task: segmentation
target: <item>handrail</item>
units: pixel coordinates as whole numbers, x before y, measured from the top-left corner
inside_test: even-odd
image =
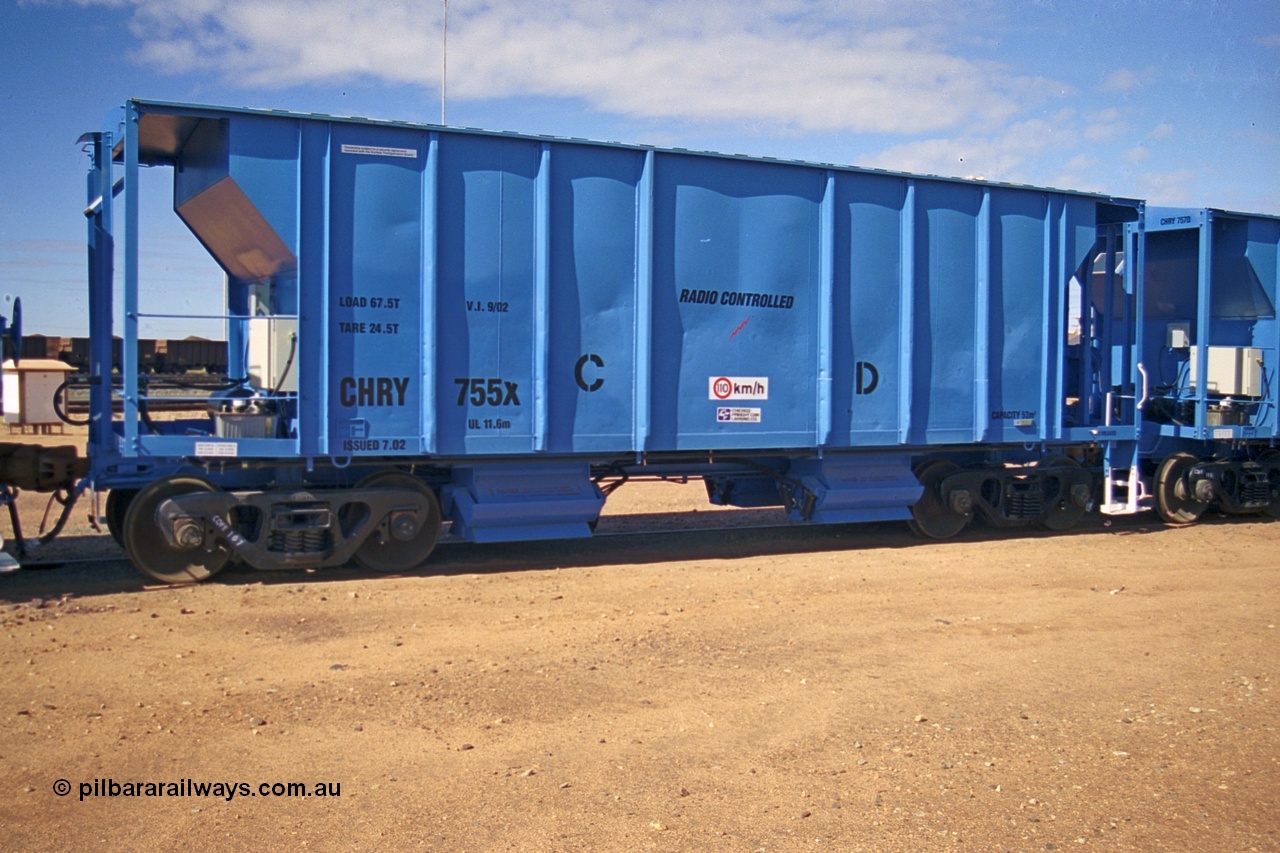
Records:
[[[134,316],[139,319],[192,319],[215,320],[242,320],[265,319],[298,319],[300,315],[296,313],[289,314],[177,314],[136,312]]]

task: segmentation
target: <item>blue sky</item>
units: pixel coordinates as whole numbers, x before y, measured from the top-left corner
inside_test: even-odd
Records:
[[[1280,6],[1275,0],[1110,0],[1103,2],[916,0],[746,0],[700,3],[689,0],[453,0],[448,4],[448,124],[763,155],[1106,192],[1168,205],[1203,206],[1280,214]],[[0,56],[5,120],[0,124],[0,295],[21,295],[28,332],[85,334],[84,177],[87,160],[74,143],[82,132],[99,128],[108,109],[132,97],[429,122],[441,120],[441,0],[369,3],[314,0],[0,0]],[[167,213],[157,237],[143,244],[148,290],[176,310],[199,310],[220,293],[221,275]],[[211,330],[163,323],[151,333],[169,337]]]

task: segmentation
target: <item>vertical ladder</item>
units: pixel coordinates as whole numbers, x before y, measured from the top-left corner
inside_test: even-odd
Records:
[[[1131,515],[1152,507],[1152,496],[1142,478],[1139,468],[1140,459],[1137,450],[1137,441],[1131,447],[1119,448],[1116,443],[1108,444],[1104,459],[1104,471],[1103,496],[1099,511],[1105,515]],[[1139,439],[1141,434],[1142,410],[1148,398],[1149,376],[1143,364],[1139,363],[1135,366],[1142,378],[1142,396],[1136,402],[1134,412],[1138,427]],[[1117,399],[1134,399],[1127,395],[1116,395],[1109,391],[1106,396],[1105,425],[1110,426],[1112,421],[1113,401]],[[1128,455],[1128,460],[1116,459],[1116,455]],[[1123,499],[1117,493],[1122,493]]]

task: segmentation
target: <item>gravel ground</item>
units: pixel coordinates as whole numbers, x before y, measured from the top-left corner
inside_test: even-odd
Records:
[[[899,524],[820,528],[755,528],[777,516],[707,509],[701,487],[640,483],[620,489],[593,541],[479,546],[449,543],[415,576],[374,577],[354,569],[265,573],[233,568],[202,587],[150,588],[81,511],[64,549],[93,561],[0,575],[0,817],[8,850],[173,848],[197,840],[208,849],[626,850],[1280,850],[1280,748],[1275,690],[1280,666],[1280,524],[1216,518],[1190,528],[1163,528],[1149,518],[1091,522],[1069,534],[976,530],[951,543],[920,543]],[[272,783],[301,782],[310,796],[270,796]]]

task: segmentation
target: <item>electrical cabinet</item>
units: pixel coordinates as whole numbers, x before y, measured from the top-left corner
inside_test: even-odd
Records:
[[[1261,348],[1247,347],[1221,347],[1209,346],[1206,355],[1206,387],[1209,393],[1227,396],[1252,397],[1261,396],[1263,355]],[[1190,380],[1192,391],[1196,390],[1198,383],[1199,347],[1191,347],[1190,352]]]
[[[297,389],[297,320],[290,318],[251,318],[248,323],[247,373],[252,386],[278,393],[295,393]]]

